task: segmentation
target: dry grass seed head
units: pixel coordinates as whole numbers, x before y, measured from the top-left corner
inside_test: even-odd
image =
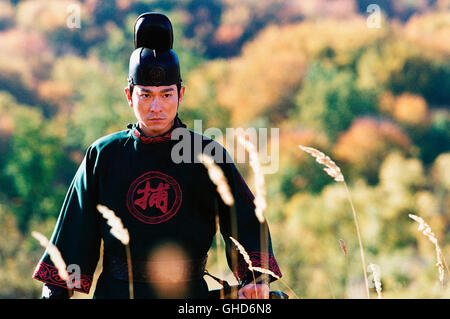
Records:
[[[252,267],[253,270],[256,271],[263,273],[268,274],[277,279],[280,279],[280,277],[271,271],[267,269],[259,267]]]
[[[442,252],[438,244],[438,242],[437,238],[433,232],[432,232],[431,228],[421,217],[411,214],[407,215],[412,219],[419,223],[418,231],[422,231],[422,232],[435,246],[436,253],[437,257],[437,261],[436,266],[438,267],[439,277],[441,284],[443,284],[444,278],[444,268],[442,256]]]
[[[123,225],[120,218],[116,216],[114,212],[105,206],[98,204],[97,207],[98,210],[107,221],[107,224],[111,226],[111,231],[110,229],[111,234],[115,236],[117,239],[121,241],[123,245],[128,245],[129,241],[129,235],[128,231]]]
[[[339,182],[343,182],[344,180],[343,174],[342,174],[340,169],[333,160],[332,160],[326,155],[318,150],[311,147],[307,147],[300,145],[299,144],[299,148],[300,148],[304,151],[310,154],[315,158],[317,162],[327,167],[324,168],[324,169],[328,175],[332,177],[335,181]]]
[[[237,141],[246,149],[249,154],[250,165],[254,173],[255,189],[255,197],[254,201],[255,207],[255,214],[261,224],[266,220],[263,213],[267,206],[266,201],[266,197],[264,175],[262,172],[259,160],[258,154],[254,145],[250,141],[245,138],[245,134],[239,131],[236,133],[237,137]]]
[[[253,268],[252,263],[248,254],[245,249],[237,240],[230,236],[231,237],[229,237],[232,241],[237,247],[239,251],[243,257],[245,261],[248,265],[249,266],[249,270],[253,270]]]
[[[347,257],[347,246],[343,239],[339,239],[340,246],[343,252],[345,257]]]
[[[377,268],[374,264],[369,264],[369,268],[372,270],[374,283],[378,298],[381,299],[382,299],[382,292],[381,294],[382,289],[380,277],[380,275]]]
[[[214,161],[211,157],[205,154],[199,154],[198,159],[204,164],[207,169],[210,178],[217,187],[218,192],[225,204],[231,207],[234,203],[234,199],[232,195],[228,184],[226,178],[223,173],[223,172],[220,168]]]
[[[66,269],[66,265],[62,257],[60,252],[57,248],[56,246],[49,242],[49,240],[42,234],[38,232],[34,231],[31,233],[34,238],[39,241],[42,247],[46,248],[51,260],[55,266],[58,270],[58,274],[63,280],[67,281],[69,278],[69,276]]]

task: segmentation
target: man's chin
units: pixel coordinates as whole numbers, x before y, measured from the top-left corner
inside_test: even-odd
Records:
[[[166,124],[168,123],[159,123],[159,121],[147,121],[144,133],[149,136],[158,136],[163,134],[167,132],[167,131],[172,127]]]

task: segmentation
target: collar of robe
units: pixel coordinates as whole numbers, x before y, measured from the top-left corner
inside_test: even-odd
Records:
[[[179,127],[183,127],[186,128],[186,125],[179,119],[178,114],[175,118],[173,126],[165,133],[161,135],[155,136],[147,136],[142,132],[138,126],[138,123],[134,124],[129,124],[128,123],[127,128],[131,129],[132,136],[137,140],[143,143],[148,144],[155,143],[159,143],[171,140],[171,136],[174,129]]]

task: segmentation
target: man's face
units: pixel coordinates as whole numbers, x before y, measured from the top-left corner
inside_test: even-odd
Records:
[[[152,136],[160,135],[166,132],[172,127],[173,121],[177,113],[178,105],[181,101],[184,94],[185,87],[181,87],[178,98],[177,88],[176,84],[168,86],[150,86],[134,85],[133,91],[131,96],[128,88],[125,88],[125,91],[129,105],[133,108],[136,117],[139,123],[139,126],[145,135]]]

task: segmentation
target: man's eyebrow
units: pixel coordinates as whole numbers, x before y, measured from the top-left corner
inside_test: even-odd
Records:
[[[174,88],[165,88],[167,89],[163,89],[159,92],[163,93],[170,92],[174,91]],[[140,91],[148,93],[155,93],[149,89],[143,88],[138,88]]]
[[[167,88],[162,90],[159,92],[165,93],[166,92],[170,92],[174,91],[174,88]]]
[[[151,90],[143,88],[138,87],[139,91],[143,92],[152,93],[153,93]]]

